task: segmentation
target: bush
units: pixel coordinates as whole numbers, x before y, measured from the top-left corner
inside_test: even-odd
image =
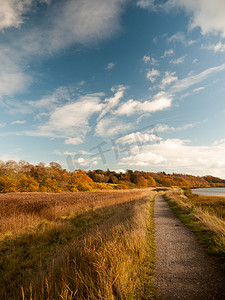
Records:
[[[94,182],[92,185],[92,186],[94,189],[98,189],[102,190],[106,189],[110,190],[114,188],[108,184],[104,183]]]
[[[94,189],[89,184],[85,182],[84,183],[78,182],[80,183],[77,183],[73,186],[79,191],[91,191]]]
[[[3,177],[0,177],[0,191],[1,193],[14,192],[16,191],[17,181],[16,179],[11,178],[7,176]]]

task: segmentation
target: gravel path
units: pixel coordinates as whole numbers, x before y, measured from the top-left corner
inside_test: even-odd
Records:
[[[163,199],[162,195],[157,195],[155,205],[155,216],[154,216],[156,228],[157,262],[156,260],[156,275],[155,279],[161,299],[188,299],[192,300],[197,299],[216,299],[220,300],[225,299],[225,275],[220,271],[218,266],[213,257],[208,256],[199,244],[194,234],[175,217],[166,201]]]

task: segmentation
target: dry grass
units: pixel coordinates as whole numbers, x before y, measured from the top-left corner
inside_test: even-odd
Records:
[[[58,194],[52,193],[14,193],[0,194],[0,238],[4,238],[7,235],[12,234],[28,227],[34,228],[43,221],[55,221],[64,216],[68,216],[72,214],[79,214],[86,211],[108,206],[140,198],[150,191],[146,189],[140,190],[127,191],[100,191],[94,192],[62,193]]]
[[[153,197],[155,193],[145,190],[122,191],[52,194],[40,193],[28,194],[12,194],[0,195],[2,224],[5,229],[2,233],[2,239],[0,243],[0,299],[110,299],[152,299],[146,295],[154,295],[154,289],[151,284],[152,266],[154,259],[153,225],[151,217],[153,206]],[[151,195],[151,199],[146,199],[146,194]],[[3,238],[6,232],[12,232]],[[7,218],[12,222],[7,225]],[[24,220],[18,220],[23,216]]]
[[[30,299],[106,299],[155,299],[155,290],[151,282],[153,273],[151,269],[154,257],[153,248],[151,249],[148,244],[148,230],[150,230],[152,225],[149,218],[152,205],[151,201],[143,201],[135,204],[134,208],[135,212],[132,219],[125,223],[114,225],[106,235],[99,231],[88,237],[82,245],[72,244],[64,257],[64,259],[56,262],[43,281],[42,294],[34,293]]]
[[[221,235],[225,237],[225,221],[221,218],[219,217],[215,214],[204,209],[200,207],[197,207],[194,209],[193,216],[200,221],[204,225],[206,229],[214,232],[219,235]]]
[[[186,196],[184,195],[182,190],[180,189],[172,189],[166,193],[166,196],[173,202],[177,204],[180,208],[186,212],[190,211],[192,208],[192,204],[188,201]]]

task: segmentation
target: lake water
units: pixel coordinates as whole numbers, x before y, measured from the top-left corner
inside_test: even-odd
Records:
[[[225,188],[199,188],[195,189],[192,189],[192,193],[194,194],[206,196],[218,196],[225,197]]]

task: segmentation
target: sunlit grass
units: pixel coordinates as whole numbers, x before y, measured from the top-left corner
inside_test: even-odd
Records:
[[[121,299],[145,299],[141,295],[154,295],[155,291],[151,281],[154,258],[154,246],[152,213],[154,192],[137,190],[139,191],[129,191],[89,193],[83,198],[74,199],[74,207],[72,207],[72,198],[66,199],[66,194],[60,199],[60,195],[47,201],[42,193],[40,200],[33,203],[26,198],[15,203],[16,208],[21,203],[20,210],[24,209],[24,217],[32,221],[28,226],[15,230],[11,230],[11,234],[2,232],[2,238],[0,242],[0,299],[118,299],[116,294],[121,295]],[[33,214],[41,205],[42,210],[38,209],[40,220],[35,224],[29,214],[26,215],[24,207]],[[13,215],[15,224],[17,215]],[[146,194],[153,195],[147,199]],[[13,200],[9,207],[13,208]],[[50,217],[46,217],[50,213]]]

